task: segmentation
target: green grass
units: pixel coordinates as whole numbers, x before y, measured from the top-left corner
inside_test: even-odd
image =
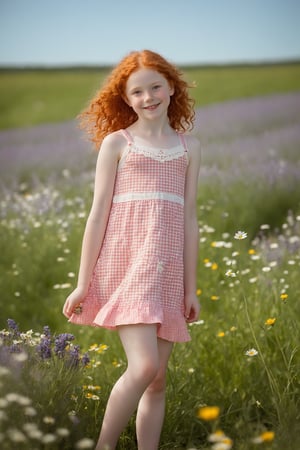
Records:
[[[0,129],[27,126],[51,122],[57,122],[74,119],[101,85],[104,78],[108,73],[107,69],[92,70],[75,69],[73,70],[38,70],[0,71]],[[195,99],[198,106],[236,98],[270,94],[276,92],[287,92],[300,90],[300,63],[291,64],[247,66],[207,67],[183,68],[187,81],[196,83],[197,87],[192,90],[192,95]]]
[[[288,241],[299,234],[300,224],[298,198],[292,206],[294,212],[283,218],[280,207],[282,197],[262,189],[257,191],[255,181],[246,185],[242,183],[231,187],[239,194],[232,203],[232,195],[222,197],[222,207],[217,202],[221,189],[202,185],[198,212],[201,241],[198,269],[198,289],[202,308],[201,323],[191,326],[192,342],[176,346],[171,358],[169,370],[167,414],[161,442],[161,450],[169,450],[195,448],[205,450],[212,447],[206,443],[207,435],[215,428],[221,428],[232,439],[236,450],[254,450],[253,438],[268,429],[275,432],[274,444],[265,448],[295,450],[299,449],[299,384],[298,373],[300,360],[298,327],[300,284],[298,275],[299,255],[290,251]],[[85,352],[93,344],[106,344],[109,348],[98,353],[93,350],[89,352],[92,362],[88,368],[68,373],[62,361],[54,359],[40,362],[30,356],[24,367],[16,371],[16,363],[12,361],[9,366],[18,376],[1,377],[0,398],[11,392],[27,396],[37,411],[36,417],[29,418],[23,414],[16,414],[15,404],[10,403],[4,409],[5,413],[19,430],[29,421],[35,423],[43,435],[52,434],[56,440],[49,448],[59,450],[63,440],[57,435],[59,424],[70,432],[62,447],[67,449],[84,436],[96,439],[106,403],[111,387],[125,367],[125,358],[116,334],[104,330],[68,324],[60,312],[65,298],[74,283],[73,271],[78,267],[80,243],[90,199],[90,188],[74,183],[73,192],[64,188],[64,180],[56,179],[54,191],[46,181],[32,187],[30,192],[15,194],[15,203],[5,207],[11,211],[1,223],[1,315],[0,328],[6,327],[5,319],[10,316],[19,323],[22,331],[31,330],[42,332],[41,325],[49,325],[54,333],[72,332]],[[257,230],[254,242],[250,236],[254,230],[252,209],[243,207],[250,191],[256,195],[256,204],[264,205],[254,223],[265,223],[267,211],[276,210],[284,222],[280,227],[276,218],[267,231]],[[221,411],[219,419],[211,423],[197,419],[197,410],[205,404],[219,406]],[[119,450],[135,450],[134,420],[133,419],[120,440]],[[46,194],[52,207],[41,216],[32,205]],[[247,239],[239,241],[232,238],[239,224],[250,234]],[[238,217],[243,210],[243,218],[240,222],[220,220],[221,208],[228,213],[228,217]],[[80,426],[74,427],[70,421],[70,412],[80,419]],[[251,348],[256,348],[258,355],[251,358],[244,354]],[[8,440],[3,449],[12,450],[15,444]],[[275,324],[269,327],[265,322],[269,318],[276,318]],[[233,278],[225,275],[229,268],[237,275]],[[46,425],[44,417],[52,417],[54,423]],[[64,406],[60,408],[60,393],[64,393]],[[31,449],[32,439],[28,439],[24,449]],[[28,354],[34,351],[21,344]],[[63,201],[58,212],[57,200]],[[222,240],[226,245],[215,245]],[[97,386],[87,389],[82,386]],[[288,298],[281,298],[283,292]]]

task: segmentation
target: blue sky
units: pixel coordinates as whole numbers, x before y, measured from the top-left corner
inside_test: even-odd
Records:
[[[82,64],[86,65],[115,64],[129,51],[148,48],[159,52],[172,61],[179,64],[198,63],[217,63],[293,59],[300,59],[300,0],[191,0],[187,1],[171,0],[0,0],[0,65],[65,65]]]

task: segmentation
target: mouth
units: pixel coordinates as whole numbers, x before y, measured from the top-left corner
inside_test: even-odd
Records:
[[[152,105],[147,106],[142,109],[144,109],[149,111],[153,111],[153,110],[157,109],[160,104],[159,102],[158,104]]]

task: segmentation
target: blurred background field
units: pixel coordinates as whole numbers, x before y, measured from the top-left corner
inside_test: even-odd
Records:
[[[184,69],[188,79],[198,84],[192,91],[198,107],[194,132],[201,139],[203,156],[199,185],[198,211],[200,235],[197,293],[202,307],[200,321],[190,327],[192,342],[176,346],[170,362],[167,413],[160,449],[212,449],[217,444],[206,440],[210,434],[220,428],[228,438],[220,449],[251,450],[255,448],[298,450],[300,446],[299,324],[300,206],[300,77],[298,64]],[[1,305],[0,328],[8,329],[7,318],[15,320],[23,334],[11,329],[1,334],[0,357],[0,440],[3,449],[59,449],[92,448],[78,446],[83,438],[96,439],[110,388],[126,365],[116,333],[68,324],[60,312],[65,298],[75,284],[83,230],[91,202],[96,154],[76,126],[74,119],[97,88],[106,73],[94,71],[68,71],[1,72],[1,117],[0,146],[1,202],[0,275]],[[45,324],[51,327],[52,357],[42,359],[40,349]],[[220,407],[220,417],[208,422],[197,417],[197,411],[204,405]],[[71,333],[76,339],[66,344],[65,354],[60,358],[55,351],[55,335]],[[119,445],[122,450],[135,450],[134,423],[131,422]],[[82,355],[87,352],[91,361],[85,368],[80,362],[70,369],[70,351],[74,357],[76,343],[80,345]],[[245,232],[241,239],[234,238],[238,230]]]
[[[28,70],[0,70],[0,129],[33,125],[43,123],[56,122],[73,119],[85,105],[99,87],[109,71],[109,68],[76,68],[78,69]],[[191,92],[197,106],[209,104],[237,98],[264,95],[281,92],[290,92],[300,89],[300,62],[279,64],[222,66],[183,67],[182,69],[188,81],[196,86]]]

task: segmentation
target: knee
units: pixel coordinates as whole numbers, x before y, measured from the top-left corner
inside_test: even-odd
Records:
[[[156,374],[156,375],[148,386],[147,389],[148,392],[160,394],[161,392],[163,395],[166,389],[166,375],[165,371],[158,371]]]
[[[132,373],[134,380],[138,383],[142,383],[146,386],[147,386],[154,381],[157,375],[158,371],[158,363],[154,360],[148,359],[144,361],[141,361],[138,367],[134,368],[132,368]]]

